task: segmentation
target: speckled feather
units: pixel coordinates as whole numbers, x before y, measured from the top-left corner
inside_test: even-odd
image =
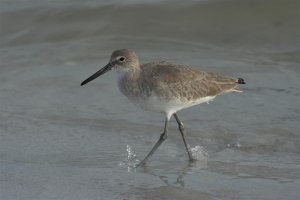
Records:
[[[137,55],[132,51],[128,49],[121,49],[113,52],[108,64],[83,82],[82,85],[83,85],[101,75],[112,68],[119,72],[119,89],[129,100],[145,109],[154,111],[163,112],[170,116],[177,111],[191,106],[210,101],[220,94],[228,92],[238,92],[237,85],[246,83],[240,78],[232,78],[219,75],[215,73],[201,71],[186,65],[182,65],[170,62],[162,61],[153,62],[142,65],[141,66]]]
[[[175,63],[163,61],[159,61],[157,62],[153,62],[141,65],[141,71],[137,79],[134,77],[128,77],[126,76],[120,80],[120,88],[127,97],[129,95],[135,98],[138,96],[142,98],[146,98],[154,94],[160,98],[169,99],[175,98],[181,101],[193,101],[208,96],[216,96],[222,93],[232,91],[239,91],[237,88],[237,81],[239,79],[221,76],[215,73],[204,72],[185,65],[180,65]]]
[[[213,73],[200,71],[189,66],[163,61],[153,62],[142,65],[140,65],[138,57],[134,52],[128,49],[123,49],[114,51],[111,56],[109,63],[81,83],[82,86],[112,69],[114,69],[119,72],[119,79],[118,83],[120,91],[132,102],[142,107],[143,109],[157,112],[161,112],[165,114],[165,122],[164,131],[159,138],[151,150],[143,160],[137,166],[141,166],[145,164],[148,159],[156,150],[167,137],[168,127],[168,123],[173,115],[176,120],[190,161],[194,160],[190,146],[186,138],[183,124],[178,116],[177,111],[196,105],[213,100],[219,94],[227,92],[239,91],[236,84],[246,84],[242,78],[234,78],[226,77]]]
[[[141,86],[141,88],[148,87],[147,90],[151,92],[149,94],[153,92],[157,95],[168,99],[171,98],[177,98],[183,101],[189,101],[194,100],[208,96],[216,96],[222,93],[232,91],[237,91],[237,79],[218,75],[219,74],[205,72],[192,68],[189,66],[163,61],[159,61],[157,62],[148,63],[141,66],[141,74],[138,81]]]

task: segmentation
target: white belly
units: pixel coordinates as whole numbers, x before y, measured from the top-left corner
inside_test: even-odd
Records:
[[[162,112],[170,116],[174,113],[185,108],[187,108],[196,105],[206,102],[212,101],[215,97],[216,96],[210,96],[198,99],[194,101],[180,101],[179,99],[165,100],[162,99],[156,96],[150,96],[149,98],[143,99],[138,98],[136,99],[132,99],[130,100],[134,102],[133,103],[138,105],[144,109],[156,112]]]

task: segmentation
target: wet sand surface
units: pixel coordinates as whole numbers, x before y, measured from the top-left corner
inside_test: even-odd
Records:
[[[0,199],[199,199],[281,199],[292,200],[299,199],[300,181],[300,81],[300,50],[299,1],[294,0],[240,1],[214,1],[184,2],[158,1],[151,3],[113,1],[102,3],[95,1],[60,1],[42,0],[13,1],[1,0],[0,5],[0,157]],[[190,143],[199,159],[193,163],[189,163],[175,120],[171,120],[168,140],[159,148],[145,168],[133,169],[132,165],[147,154],[163,130],[164,115],[145,111],[134,106],[117,90],[117,73],[108,73],[84,87],[79,87],[82,81],[108,62],[110,54],[113,50],[126,47],[135,50],[143,63],[155,60],[169,60],[184,64],[189,64],[203,70],[221,73],[230,76],[243,77],[248,84],[242,86],[243,93],[222,95],[212,102],[184,110],[179,113],[185,125]]]

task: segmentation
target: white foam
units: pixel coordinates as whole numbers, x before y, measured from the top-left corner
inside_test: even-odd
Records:
[[[122,161],[118,164],[121,166],[127,166],[127,168],[128,172],[132,172],[133,169],[134,171],[138,163],[140,163],[140,160],[137,158],[135,153],[131,146],[127,144],[126,148],[127,154],[127,159],[123,161]]]

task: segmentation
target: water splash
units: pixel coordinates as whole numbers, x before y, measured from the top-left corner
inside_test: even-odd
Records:
[[[196,159],[196,161],[192,163],[192,166],[189,166],[196,169],[202,169],[207,168],[207,164],[209,157],[209,155],[207,151],[201,146],[197,145],[193,147],[191,147],[191,152],[194,159]]]
[[[132,172],[131,171],[136,169],[137,164],[141,162],[140,161],[137,157],[134,151],[131,146],[127,144],[126,148],[127,154],[127,159],[123,161],[121,161],[119,165],[122,166],[127,166],[127,168],[128,172]]]
[[[236,142],[232,143],[228,143],[226,146],[229,148],[241,148],[241,146],[242,146],[240,142]]]
[[[207,160],[209,156],[207,152],[204,148],[204,147],[197,145],[195,147],[191,147],[192,156],[198,161]]]

